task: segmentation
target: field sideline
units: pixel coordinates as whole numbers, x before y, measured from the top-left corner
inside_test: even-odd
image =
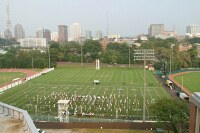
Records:
[[[108,68],[103,68],[99,70],[95,70],[95,68],[91,67],[70,67],[62,66],[57,68],[53,71],[42,76],[27,82],[21,85],[7,91],[0,95],[0,101],[22,108],[28,111],[30,114],[38,116],[39,115],[44,115],[57,116],[57,101],[60,99],[66,99],[70,100],[69,109],[70,115],[81,114],[92,114],[96,117],[105,118],[141,119],[142,112],[143,94],[143,68],[122,68],[118,67]],[[162,87],[154,76],[151,71],[147,71],[147,89],[146,96],[147,108],[146,112],[148,117],[152,116],[148,110],[148,106],[156,100],[160,98],[166,97],[171,98],[168,94]],[[93,85],[93,80],[99,80],[101,85]]]

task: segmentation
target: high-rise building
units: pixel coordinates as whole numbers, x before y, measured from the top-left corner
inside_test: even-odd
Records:
[[[96,38],[97,40],[101,39],[103,35],[101,31],[99,30],[97,30],[96,33]]]
[[[11,39],[12,37],[12,33],[10,29],[6,29],[4,32],[4,38],[7,39]]]
[[[78,23],[73,23],[70,27],[70,39],[73,41],[78,41],[80,37],[81,39],[82,36],[82,28],[80,24]]]
[[[36,33],[36,37],[39,38],[46,38],[47,43],[51,41],[51,34],[50,30],[46,29],[38,29]]]
[[[14,28],[14,32],[16,40],[17,39],[21,39],[25,37],[25,33],[23,28],[21,24],[16,24]]]
[[[54,41],[58,42],[58,32],[55,32],[51,33],[51,40]]]
[[[199,25],[193,24],[194,25],[190,25],[186,27],[186,33],[190,33],[192,35],[197,35],[198,32],[199,34]]]
[[[86,33],[85,38],[88,39],[92,39],[92,32],[90,30],[86,30],[85,35]]]
[[[12,27],[10,15],[10,11],[9,2],[7,1],[8,2],[7,5],[6,9],[7,13],[7,17],[6,26],[7,28],[4,32],[4,37],[5,39],[9,39],[12,38]]]
[[[164,34],[164,24],[151,24],[148,32],[149,32],[149,36],[154,37],[152,36],[160,35]]]
[[[58,41],[61,42],[68,42],[68,30],[66,25],[58,25]]]

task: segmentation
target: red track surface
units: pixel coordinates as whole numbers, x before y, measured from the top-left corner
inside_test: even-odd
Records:
[[[34,70],[26,69],[0,69],[0,72],[19,72],[26,73],[28,78],[30,76],[31,76],[38,73],[39,72],[32,71]]]
[[[28,74],[26,75],[27,76],[18,80],[25,80],[26,77],[29,77],[33,75],[39,73],[30,69],[0,69],[0,72],[20,72]],[[13,82],[17,82],[15,81],[11,81],[3,85],[0,85],[0,88],[7,85],[12,83]]]

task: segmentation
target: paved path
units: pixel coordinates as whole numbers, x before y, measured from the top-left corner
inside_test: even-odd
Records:
[[[25,132],[23,130],[23,121],[21,120],[17,120],[7,116],[5,116],[2,114],[0,114],[0,133],[21,133]]]
[[[179,100],[181,99],[176,95],[177,91],[178,90],[173,89],[175,88],[171,89],[167,86],[165,82],[166,82],[166,80],[158,76],[155,77],[158,79],[158,80],[162,85],[165,90],[170,94],[172,98]]]
[[[42,129],[46,132],[44,133],[79,133],[70,129]]]

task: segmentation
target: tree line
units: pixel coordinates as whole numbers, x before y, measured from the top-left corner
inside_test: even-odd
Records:
[[[137,49],[154,49],[155,53],[154,67],[157,69],[163,69],[163,64],[165,64],[168,72],[169,70],[170,59],[172,64],[171,68],[173,72],[173,70],[178,70],[182,68],[195,67],[199,67],[200,61],[195,43],[200,43],[200,39],[198,38],[187,39],[180,41],[174,38],[163,39],[149,38],[149,40],[144,42],[140,40],[136,41],[141,43],[141,46],[138,48],[133,44],[123,43],[122,44],[118,43],[109,43],[106,50],[103,50],[99,41],[87,40],[83,43],[74,42],[74,41],[64,43],[52,42],[49,43],[50,59],[50,63],[51,67],[56,67],[56,62],[81,62],[81,59],[85,63],[91,63],[98,59],[103,63],[114,64],[129,64],[129,56],[131,64],[142,63],[134,60],[134,50]],[[9,47],[5,50],[9,51],[5,54],[0,56],[0,68],[9,68],[13,67],[20,68],[30,68],[34,67],[39,68],[43,68],[48,67],[49,62],[48,61],[48,48],[43,53],[39,50],[31,49],[23,49],[19,47],[17,48]],[[179,51],[177,46],[181,43],[191,43],[193,46],[191,50],[185,51]],[[1,46],[7,44],[7,43],[0,44]]]
[[[47,68],[48,66],[48,53],[46,52],[42,52],[39,50],[26,50],[18,48],[12,47],[10,47],[5,50],[9,51],[5,54],[0,55],[0,68]],[[52,62],[51,66],[55,66],[55,62]]]

